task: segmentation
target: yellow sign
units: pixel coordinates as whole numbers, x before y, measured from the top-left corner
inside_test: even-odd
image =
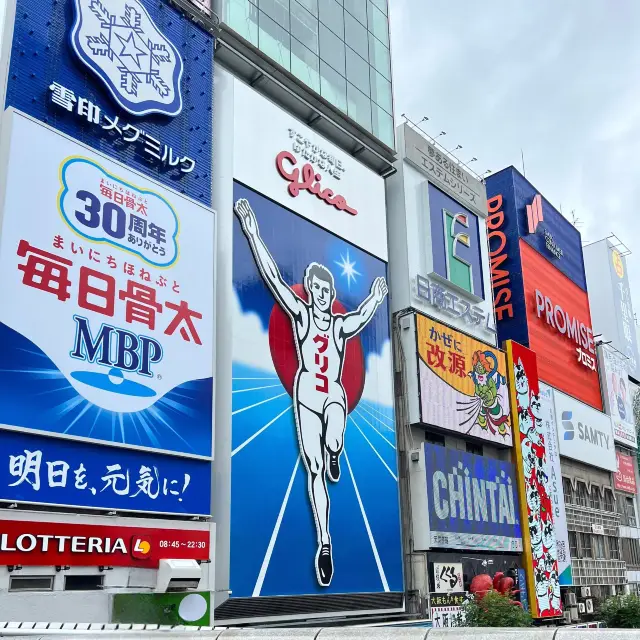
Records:
[[[624,275],[624,265],[620,253],[615,248],[612,253],[612,259],[615,271],[619,278],[623,279]]]
[[[422,422],[468,435],[510,446],[512,438],[507,377],[506,357],[502,351],[470,337],[422,315],[417,315],[416,320],[420,373]]]

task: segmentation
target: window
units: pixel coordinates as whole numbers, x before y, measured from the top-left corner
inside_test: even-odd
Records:
[[[483,449],[482,445],[480,445],[473,443],[467,442],[466,445],[466,452],[472,454],[480,456],[483,456]]]
[[[592,545],[592,535],[588,533],[578,533],[579,547],[579,558],[593,558]]]
[[[369,61],[386,79],[391,80],[390,54],[388,48],[386,47],[369,32]]]
[[[318,16],[318,0],[291,0],[292,4],[299,3],[313,15],[316,17]]]
[[[312,52],[294,38],[291,38],[291,72],[316,92],[320,93],[319,60]]]
[[[640,542],[636,539],[622,538],[622,558],[627,564],[627,565],[636,567],[640,566]],[[617,537],[612,539],[618,543]]]
[[[593,535],[593,557],[596,559],[606,559],[605,543],[605,539],[603,535]]]
[[[364,60],[369,60],[368,41],[368,34],[366,28],[360,24],[357,20],[347,13],[345,13],[345,38],[346,44],[359,54]]]
[[[344,0],[344,6],[347,11],[361,23],[366,26],[367,24],[367,0]]]
[[[384,143],[390,147],[394,148],[394,133],[392,116],[387,113],[373,102],[372,107],[372,114],[373,134],[377,137]]]
[[[386,15],[387,15],[387,0],[372,0],[373,4],[379,9]]]
[[[607,536],[607,541],[609,553],[609,559],[614,560],[620,560],[620,551],[619,540],[617,537]],[[637,546],[637,540],[635,540]]]
[[[613,493],[610,488],[605,488],[603,493],[604,497],[603,504],[604,511],[615,512],[615,503]]]
[[[578,544],[577,533],[573,531],[569,531],[568,536],[570,555],[573,558],[578,558]]]
[[[291,35],[313,52],[317,55],[319,51],[318,42],[318,21],[305,9],[296,2],[292,0],[291,5]]]
[[[637,526],[634,503],[633,498],[629,497],[625,497],[625,513],[626,519],[628,526],[635,527]]]
[[[10,576],[9,591],[53,591],[54,576]]]
[[[441,434],[426,432],[425,435],[425,441],[427,442],[445,447],[445,437]]]
[[[383,44],[388,48],[389,44],[388,24],[387,17],[378,9],[370,1],[368,7],[368,30]]]
[[[321,22],[328,27],[331,31],[342,39],[344,39],[344,12],[343,7],[334,0],[319,0],[319,17]]]
[[[104,580],[104,575],[67,575],[65,578],[65,590],[76,591],[95,590],[102,589]]]
[[[290,71],[290,34],[278,24],[261,11],[259,13],[259,48],[284,68]]]
[[[367,100],[368,104],[367,109],[369,113],[369,122],[371,106],[368,97],[370,93],[369,70],[370,68],[367,62],[351,49],[347,45],[346,50],[346,73],[347,80],[367,96]]]
[[[350,83],[348,81],[347,89],[348,115],[354,119],[361,126],[371,132],[371,103],[367,96],[361,92]]]
[[[320,40],[320,57],[334,69],[344,76],[345,74],[345,46],[343,42],[324,25],[320,24],[319,32]]]
[[[601,510],[600,492],[600,488],[596,485],[592,485],[591,489],[590,498],[590,507],[594,509]]]
[[[574,496],[573,487],[570,479],[566,477],[562,478],[563,489],[565,504],[574,504]]]
[[[580,506],[587,507],[589,506],[589,498],[586,485],[584,482],[578,481],[576,484],[577,489],[576,496],[576,504]]]
[[[320,66],[321,95],[338,108],[345,112],[347,111],[346,98],[346,80],[321,59]]]
[[[255,46],[258,46],[258,8],[248,0],[229,0],[227,21],[229,25],[245,39]]]
[[[259,0],[259,8],[279,25],[289,32],[289,19],[290,13],[289,0]]]
[[[374,69],[370,67],[371,71],[371,96],[374,101],[388,113],[392,114],[392,94],[391,83]]]

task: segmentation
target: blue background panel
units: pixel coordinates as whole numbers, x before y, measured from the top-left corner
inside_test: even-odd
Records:
[[[164,513],[208,515],[210,511],[211,463],[207,461],[166,456],[144,451],[132,450],[11,431],[1,430],[0,435],[0,500],[105,509],[160,512]],[[141,490],[139,482],[142,475],[149,475],[151,479],[147,491]],[[124,476],[111,481],[105,479],[110,473],[106,466],[120,465],[118,469],[112,469],[110,474]]]
[[[183,111],[174,118],[156,114],[137,118],[119,107],[101,81],[77,57],[69,41],[74,15],[73,2],[54,0],[18,0],[12,52],[5,105],[12,106],[58,129],[68,135],[144,173],[208,206],[211,202],[211,193],[214,38],[200,28],[163,0],[140,0],[161,32],[171,40],[184,59],[184,71],[182,81]],[[149,162],[140,143],[127,143],[117,139],[117,133],[103,131],[99,125],[91,124],[77,114],[51,103],[49,86],[55,81],[80,96],[89,99],[112,119],[118,115],[122,124],[129,123],[146,132],[182,156],[188,156],[196,161],[196,168],[187,175]]]
[[[512,170],[506,169],[488,177],[486,182],[487,198],[490,203],[493,198],[502,196],[502,206],[500,210],[504,215],[503,222],[499,229],[488,229],[490,252],[498,251],[502,244],[501,232],[506,236],[506,244],[499,254],[491,256],[493,285],[509,278],[507,285],[493,287],[494,301],[496,308],[507,304],[512,306],[513,318],[508,317],[506,311],[502,313],[502,320],[496,315],[496,323],[498,335],[498,345],[502,346],[505,340],[512,339],[528,347],[528,331],[519,241],[519,233]],[[489,213],[488,224],[491,225],[498,220],[497,213]],[[510,289],[511,295],[499,292],[505,288]],[[497,259],[506,254],[506,259],[498,264]],[[500,296],[496,302],[496,295]]]

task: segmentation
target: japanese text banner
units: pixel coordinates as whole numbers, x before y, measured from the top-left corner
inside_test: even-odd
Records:
[[[512,444],[511,420],[506,375],[506,360],[503,352],[424,316],[416,315],[419,363],[421,409],[421,419],[423,423],[469,435],[507,446]]]

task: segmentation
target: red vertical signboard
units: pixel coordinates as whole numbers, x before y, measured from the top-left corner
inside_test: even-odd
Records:
[[[527,585],[532,615],[537,618],[552,618],[562,615],[559,578],[557,545],[553,515],[553,506],[546,488],[549,477],[546,449],[539,392],[539,383],[536,353],[512,341],[506,341],[505,346],[507,352],[510,392],[513,415],[513,426],[523,538],[524,560],[527,576]]]
[[[616,490],[636,495],[637,489],[634,466],[632,457],[624,454],[620,452],[616,452],[617,466],[617,471],[614,475],[614,486]]]

